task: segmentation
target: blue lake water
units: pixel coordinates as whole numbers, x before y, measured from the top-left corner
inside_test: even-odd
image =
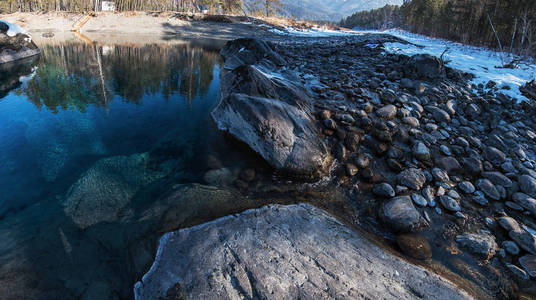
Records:
[[[222,64],[219,54],[220,43],[171,43],[138,46],[73,42],[40,46],[42,53],[40,58],[20,63],[0,72],[0,202],[0,295],[7,299],[122,299],[131,297],[133,284],[151,263],[158,235],[181,224],[161,226],[163,215],[171,208],[155,206],[155,202],[175,186],[183,184],[211,184],[235,176],[244,168],[258,163],[257,158],[219,133],[209,113],[219,101],[219,75]],[[202,213],[187,215],[184,203],[174,207],[178,217],[172,219],[192,220]],[[216,170],[212,177],[206,175],[208,170]]]

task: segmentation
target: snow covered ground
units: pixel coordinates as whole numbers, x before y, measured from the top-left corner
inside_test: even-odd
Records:
[[[520,101],[525,101],[529,100],[520,93],[519,87],[536,78],[536,63],[522,63],[517,69],[499,68],[503,65],[510,62],[512,58],[509,54],[494,51],[481,47],[476,47],[440,39],[414,34],[400,30],[374,31],[339,31],[331,30],[321,27],[304,30],[288,27],[283,30],[273,28],[268,30],[274,33],[282,35],[292,36],[315,37],[345,36],[370,33],[390,34],[405,40],[415,45],[409,45],[398,43],[385,43],[385,48],[387,52],[403,54],[410,56],[416,54],[425,53],[439,57],[448,47],[448,51],[443,56],[445,60],[450,61],[447,65],[450,67],[474,74],[473,84],[482,84],[486,85],[489,81],[495,81],[499,88],[507,85],[510,89],[501,89],[501,92],[512,97]],[[414,46],[419,45],[424,47]]]
[[[352,31],[347,31],[331,30],[324,27],[315,27],[308,29],[299,29],[292,27],[286,27],[285,29],[281,30],[273,28],[267,31],[281,35],[295,36],[310,37],[323,37],[342,36],[346,36],[355,34],[359,33]]]
[[[513,58],[506,53],[497,52],[484,48],[465,45],[445,40],[414,34],[399,30],[388,30],[386,31],[361,31],[364,33],[381,33],[394,35],[407,41],[417,45],[424,46],[423,48],[399,43],[387,43],[384,45],[386,50],[392,53],[398,53],[410,56],[416,54],[425,53],[439,57],[448,47],[448,51],[443,56],[445,60],[450,60],[448,66],[454,68],[476,75],[473,81],[474,85],[481,83],[485,85],[491,80],[497,83],[498,87],[506,86],[510,87],[510,90],[501,90],[501,92],[515,98],[519,101],[529,100],[520,93],[519,87],[536,78],[536,64],[521,64],[517,69],[500,68],[503,64],[511,61]]]
[[[25,34],[29,36],[28,32],[23,29],[19,26],[3,20],[0,20],[0,22],[5,23],[9,28],[7,32],[6,33],[8,36],[13,37],[20,33]]]

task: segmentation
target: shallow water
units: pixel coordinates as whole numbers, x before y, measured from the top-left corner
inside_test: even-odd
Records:
[[[124,45],[70,41],[40,46],[42,53],[40,58],[21,63],[0,74],[0,229],[0,296],[10,299],[32,298],[38,299],[85,298],[89,299],[130,298],[133,284],[152,262],[157,237],[164,232],[189,223],[259,205],[249,200],[240,201],[235,193],[193,183],[229,183],[237,174],[241,167],[258,166],[258,159],[219,133],[209,114],[219,100],[220,42],[198,42]],[[212,177],[203,177],[209,169],[216,169]]]

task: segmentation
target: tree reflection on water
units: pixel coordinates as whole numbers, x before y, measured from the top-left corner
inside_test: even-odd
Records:
[[[102,46],[95,44],[68,43],[61,46],[43,46],[41,62],[36,74],[18,93],[23,94],[38,108],[44,107],[53,112],[69,109],[85,112],[88,105],[107,107],[109,101],[118,95],[124,102],[139,104],[144,95],[160,93],[167,99],[172,95],[178,93],[190,101],[197,96],[203,97],[208,91],[213,78],[213,66],[219,62],[219,53],[189,45],[149,45],[138,47],[116,45],[112,46]]]

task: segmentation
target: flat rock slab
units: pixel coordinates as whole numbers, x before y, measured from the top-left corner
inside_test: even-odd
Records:
[[[136,299],[259,299],[413,299],[417,298],[432,299],[470,299],[470,296],[445,279],[407,262],[385,251],[325,212],[308,204],[286,206],[272,205],[221,218],[211,222],[165,234],[161,239],[155,262],[150,270],[134,288]]]

